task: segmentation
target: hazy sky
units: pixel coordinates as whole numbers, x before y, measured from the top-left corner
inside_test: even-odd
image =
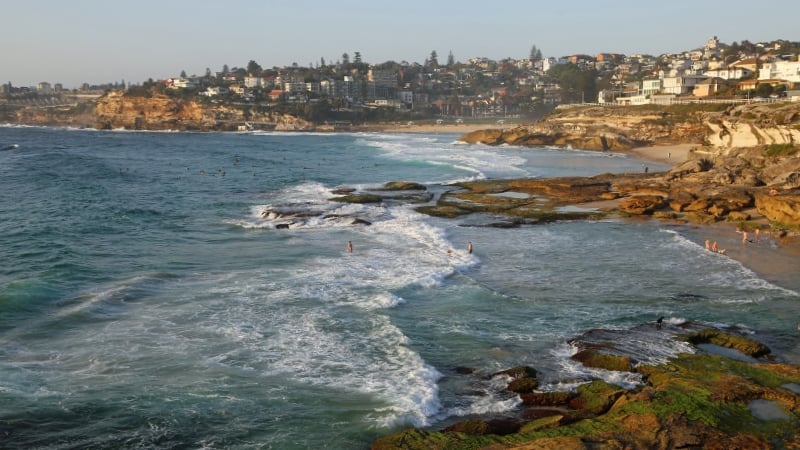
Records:
[[[103,0],[31,0],[5,1],[0,6],[0,82],[29,87],[41,81],[63,84],[67,88],[78,87],[81,83],[134,82],[177,76],[184,69],[189,75],[221,70],[224,65],[244,68],[251,59],[266,68],[297,63],[302,66],[340,60],[343,53],[360,53],[364,62],[379,63],[390,60],[422,63],[435,49],[442,64],[451,50],[457,62],[481,55],[494,59],[527,57],[533,44],[546,56],[563,56],[575,53],[595,55],[600,52],[661,54],[693,49],[701,46],[713,35],[728,44],[745,40],[754,42],[784,39],[800,42],[800,2],[789,0],[664,1],[624,0],[508,0],[504,1],[448,0],[361,1],[353,0],[230,0],[226,1],[138,0],[124,2]]]

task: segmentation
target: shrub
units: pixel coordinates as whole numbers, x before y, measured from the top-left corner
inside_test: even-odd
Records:
[[[772,144],[768,146],[765,152],[766,156],[772,157],[787,156],[794,154],[798,152],[798,148],[793,145],[794,144],[787,143],[783,144]]]

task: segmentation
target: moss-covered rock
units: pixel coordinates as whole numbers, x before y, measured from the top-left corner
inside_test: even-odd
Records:
[[[717,355],[695,354],[681,354],[660,365],[641,365],[636,368],[646,383],[637,389],[628,391],[603,381],[595,381],[579,386],[574,393],[531,393],[522,395],[523,401],[535,409],[549,404],[558,405],[544,415],[530,414],[532,419],[510,434],[491,434],[489,419],[465,423],[459,432],[408,430],[376,441],[374,449],[486,449],[593,448],[635,448],[664,449],[687,448],[720,449],[736,448],[747,449],[796,448],[800,440],[800,395],[791,387],[800,385],[800,368],[784,364],[750,363]],[[736,336],[703,330],[693,334],[692,342],[735,343],[737,347],[756,355],[765,350],[749,342],[744,346]],[[751,411],[750,405],[757,400],[767,400],[786,413],[777,418],[760,418]]]
[[[769,354],[771,351],[768,346],[749,338],[742,336],[726,333],[714,328],[705,329],[685,336],[686,340],[695,345],[707,343],[737,350],[747,355],[757,358]]]
[[[629,372],[632,368],[631,357],[623,355],[616,355],[602,352],[595,349],[584,349],[572,356],[572,359],[582,363],[586,367],[596,368],[615,371],[622,371]]]

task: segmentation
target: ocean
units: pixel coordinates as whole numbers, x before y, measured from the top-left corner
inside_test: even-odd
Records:
[[[458,144],[454,134],[161,133],[0,126],[0,317],[0,448],[182,448],[365,449],[377,438],[410,426],[439,428],[479,414],[514,414],[520,399],[504,391],[504,379],[492,374],[521,364],[537,368],[543,390],[569,389],[597,377],[631,388],[641,381],[633,374],[589,370],[570,360],[572,339],[591,329],[627,330],[664,316],[668,324],[696,321],[739,330],[769,344],[780,361],[800,363],[796,326],[800,311],[798,279],[759,274],[740,263],[751,253],[774,251],[780,243],[767,238],[747,248],[736,248],[735,235],[718,237],[736,259],[703,250],[706,229],[649,220],[570,221],[505,229],[485,226],[498,218],[478,215],[449,220],[421,215],[409,203],[345,204],[330,201],[333,189],[371,190],[391,181],[419,181],[436,196],[454,182],[490,178],[541,177],[641,171],[643,163],[626,155],[548,148],[487,147]],[[641,361],[657,362],[688,347],[666,339],[655,339],[639,344]],[[668,168],[649,162],[650,172]]]

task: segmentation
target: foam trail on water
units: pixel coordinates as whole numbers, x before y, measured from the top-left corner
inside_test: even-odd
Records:
[[[483,179],[491,176],[520,177],[530,175],[527,171],[519,167],[526,163],[525,159],[510,152],[500,151],[496,148],[476,146],[465,153],[463,149],[448,143],[438,142],[430,138],[419,136],[411,138],[404,137],[401,139],[383,135],[363,137],[362,144],[378,148],[384,151],[387,158],[405,161],[424,161],[431,164],[439,164],[474,173],[473,179]],[[449,181],[466,181],[462,179]]]

